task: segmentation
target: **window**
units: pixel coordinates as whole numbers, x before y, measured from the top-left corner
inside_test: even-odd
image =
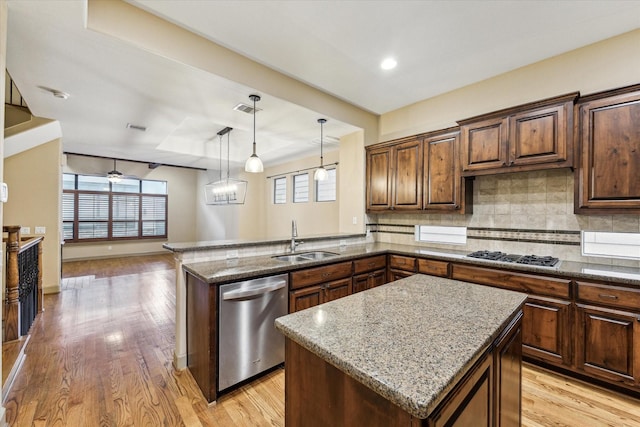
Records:
[[[316,181],[316,202],[335,201],[336,199],[336,168],[332,169],[327,169],[328,174],[328,178],[323,181]]]
[[[62,216],[63,220],[63,237],[65,241],[72,242],[128,239],[159,238],[167,238],[167,183],[163,181],[132,179],[124,179],[117,183],[110,183],[106,177],[69,174],[63,174]]]
[[[308,172],[303,174],[295,175],[293,177],[293,203],[309,202],[309,176]]]
[[[286,204],[286,177],[281,177],[279,178],[275,178],[273,182],[274,184],[274,204]]]

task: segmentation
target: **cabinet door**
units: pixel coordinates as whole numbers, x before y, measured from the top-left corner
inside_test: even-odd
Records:
[[[509,127],[510,132],[509,143],[509,166],[514,166],[544,163],[554,163],[558,166],[572,166],[570,137],[572,120],[571,119],[573,102],[537,110],[524,112],[511,116]]]
[[[473,171],[500,168],[507,165],[508,157],[507,149],[508,131],[508,127],[509,123],[507,118],[495,118],[473,123],[466,124],[461,127],[461,143],[462,167],[463,171]]]
[[[290,292],[289,305],[289,312],[291,313],[315,306],[319,305],[323,302],[324,292],[323,286],[319,285],[309,287],[292,291]]]
[[[387,270],[384,269],[376,271],[369,273],[369,288],[374,287],[380,286],[386,283],[387,283],[386,278],[386,271]]]
[[[365,273],[353,277],[352,284],[352,293],[355,293],[363,291],[369,289],[369,273]]]
[[[404,278],[412,276],[414,273],[406,271],[398,270],[390,270],[389,273],[389,282],[392,282]]]
[[[486,355],[468,377],[464,380],[456,391],[452,393],[431,418],[430,426],[437,427],[465,427],[469,426],[480,427],[490,427],[494,426],[493,417],[493,398],[494,386],[492,357]]]
[[[420,140],[416,140],[394,146],[393,165],[393,194],[392,209],[399,210],[414,210],[422,208],[422,144]]]
[[[424,181],[423,185],[424,191],[424,197],[423,204],[425,209],[432,210],[455,210],[461,208],[461,187],[460,172],[457,152],[459,143],[459,131],[426,139],[424,143]]]
[[[608,380],[637,386],[640,382],[640,314],[633,313],[598,307],[582,305],[577,305],[577,330],[576,361],[577,368],[590,375]]]
[[[521,423],[521,392],[522,358],[523,349],[522,344],[522,316],[520,315],[513,323],[503,336],[498,339],[494,353],[495,391],[495,427],[519,427]]]
[[[598,213],[597,210],[617,209],[629,213],[640,213],[640,149],[640,88],[636,91],[587,102],[579,106],[579,135],[581,150],[580,170],[576,175],[576,213]]]
[[[387,210],[391,208],[392,203],[391,156],[391,147],[384,147],[382,148],[367,150],[367,157],[366,184],[367,192],[366,196],[367,210]]]
[[[323,284],[324,292],[322,303],[330,301],[350,295],[352,293],[351,286],[352,282],[351,278],[350,278],[340,280],[327,283],[324,286]]]
[[[567,301],[537,297],[529,297],[524,306],[523,331],[522,338],[524,355],[553,364],[568,366],[572,365],[571,348],[571,331],[570,312],[571,302]]]

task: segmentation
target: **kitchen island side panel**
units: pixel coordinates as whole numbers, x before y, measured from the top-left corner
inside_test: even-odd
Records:
[[[187,322],[186,326],[187,334],[187,365],[190,372],[199,386],[208,402],[214,402],[217,397],[216,374],[217,361],[216,320],[217,311],[216,307],[217,299],[216,287],[208,284],[188,273],[187,274]]]

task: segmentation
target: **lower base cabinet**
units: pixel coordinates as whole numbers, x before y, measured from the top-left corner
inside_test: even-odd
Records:
[[[640,314],[600,307],[578,304],[576,308],[577,323],[578,327],[577,335],[576,364],[578,369],[591,376],[624,385],[637,387],[640,383]]]
[[[327,302],[350,295],[352,292],[352,284],[350,278],[338,280],[291,291],[289,294],[289,312],[291,313],[318,305]]]
[[[353,293],[360,292],[378,286],[382,285],[386,283],[386,270],[382,269],[368,273],[357,275],[353,277],[352,289]]]
[[[528,357],[540,360],[545,362],[568,367],[572,364],[571,356],[572,352],[571,345],[572,338],[571,329],[571,301],[539,297],[529,297],[523,309],[524,314],[522,339],[523,343],[523,354]]]

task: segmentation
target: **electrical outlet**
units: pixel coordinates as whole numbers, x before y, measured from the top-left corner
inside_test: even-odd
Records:
[[[20,234],[27,235],[31,233],[31,229],[30,227],[23,226],[20,230]]]
[[[239,255],[238,250],[228,250],[227,253],[226,257],[227,259],[231,259],[238,258]]]
[[[357,218],[355,215],[352,219],[353,226],[354,225],[358,224],[357,223]]]
[[[44,226],[36,226],[35,229],[35,234],[46,234],[46,227]]]

